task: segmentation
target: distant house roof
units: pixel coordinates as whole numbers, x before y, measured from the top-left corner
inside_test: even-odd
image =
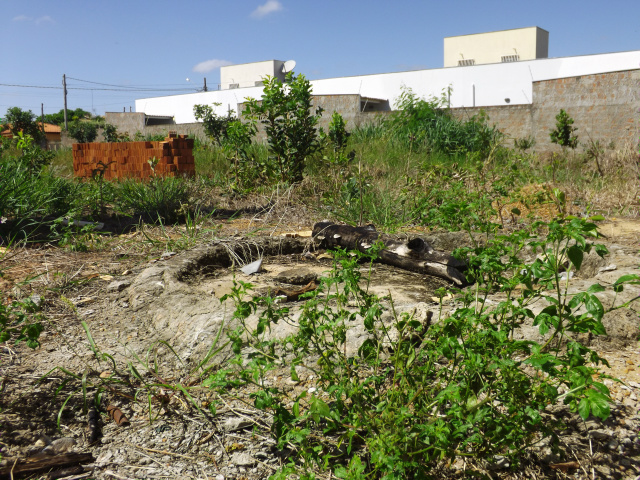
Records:
[[[46,123],[44,123],[44,132],[47,133],[61,133],[62,128],[60,126],[52,124]],[[40,125],[40,123],[37,124]]]
[[[53,124],[44,123],[44,133],[56,134],[61,134],[61,127]],[[1,130],[0,135],[7,138],[12,138],[13,136],[11,132],[11,124],[6,124],[7,129]],[[42,124],[38,121],[39,128]]]

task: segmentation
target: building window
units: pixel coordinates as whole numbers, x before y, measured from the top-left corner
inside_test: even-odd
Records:
[[[458,61],[458,66],[471,66],[475,65],[475,59],[464,59]]]
[[[519,61],[519,55],[517,54],[513,55],[506,55],[501,57],[501,61],[504,63],[512,62],[516,62]]]

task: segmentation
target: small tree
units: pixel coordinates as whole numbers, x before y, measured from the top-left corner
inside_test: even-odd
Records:
[[[97,126],[95,122],[89,121],[82,121],[76,118],[69,126],[68,131],[69,135],[73,138],[79,143],[90,143],[96,140],[97,134]]]
[[[61,109],[59,112],[45,115],[45,122],[53,124],[60,126],[64,125],[64,109]],[[67,109],[67,119],[71,120],[75,118],[82,119],[87,119],[91,118],[91,113],[84,110],[80,108],[73,110]]]
[[[573,126],[574,122],[574,119],[570,117],[564,109],[561,109],[559,114],[556,117],[556,129],[550,132],[550,136],[551,142],[559,145],[564,148],[567,147],[571,148],[572,150],[576,148],[578,144],[578,137],[574,133],[578,129]]]
[[[42,130],[42,126],[38,124],[36,115],[30,111],[25,111],[18,107],[12,107],[8,109],[3,121],[10,129],[14,137],[17,138],[19,132],[29,136],[37,143],[41,143],[45,137]]]
[[[293,72],[288,72],[284,84],[277,78],[268,76],[264,79],[265,83],[261,101],[254,99],[249,99],[246,105],[245,114],[255,120],[260,120],[265,126],[271,158],[274,168],[283,182],[297,182],[302,180],[305,163],[310,156],[321,148],[316,126],[321,116],[323,109],[318,106],[313,113],[311,102],[312,98],[310,82],[302,75],[295,76]]]
[[[226,131],[226,136],[222,142],[222,146],[226,156],[229,160],[233,162],[233,167],[235,179],[233,185],[239,186],[247,182],[252,175],[252,159],[249,153],[249,149],[256,131],[255,122],[243,122],[238,119],[228,123]]]
[[[199,105],[194,105],[194,115],[197,120],[202,120],[205,134],[219,146],[223,146],[223,140],[226,138],[228,125],[235,120],[234,111],[232,110],[228,111],[227,116],[221,116],[216,114],[211,106],[197,104]],[[214,103],[215,106],[219,106],[219,103]]]
[[[114,124],[105,123],[103,130],[103,135],[105,143],[106,142],[118,142],[119,140],[119,136],[117,132],[117,128]]]
[[[336,164],[345,164],[352,160],[355,156],[355,150],[351,150],[347,155],[346,151],[348,144],[348,139],[351,134],[346,129],[346,122],[340,113],[334,111],[328,127],[328,133],[321,132],[321,137],[325,138],[333,152],[331,158],[329,158],[330,162]]]

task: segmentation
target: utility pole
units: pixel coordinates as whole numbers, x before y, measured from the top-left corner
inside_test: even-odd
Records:
[[[44,138],[46,138],[44,123],[44,114],[43,103],[41,103],[41,130]]]
[[[67,111],[67,97],[66,78],[66,74],[63,74],[63,82],[64,102],[64,128],[66,132],[68,130]]]
[[[207,92],[208,91],[207,86],[206,76],[204,79],[204,92]]]

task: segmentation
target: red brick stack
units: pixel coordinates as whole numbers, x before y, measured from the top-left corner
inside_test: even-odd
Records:
[[[172,133],[163,141],[152,141],[112,143],[95,143],[73,144],[73,165],[75,176],[84,178],[91,177],[93,173],[104,170],[104,179],[127,178],[137,178],[142,179],[150,177],[154,174],[150,161],[155,162],[155,174],[162,176],[195,176],[195,166],[193,152],[194,139],[187,139],[185,135],[178,135]]]

